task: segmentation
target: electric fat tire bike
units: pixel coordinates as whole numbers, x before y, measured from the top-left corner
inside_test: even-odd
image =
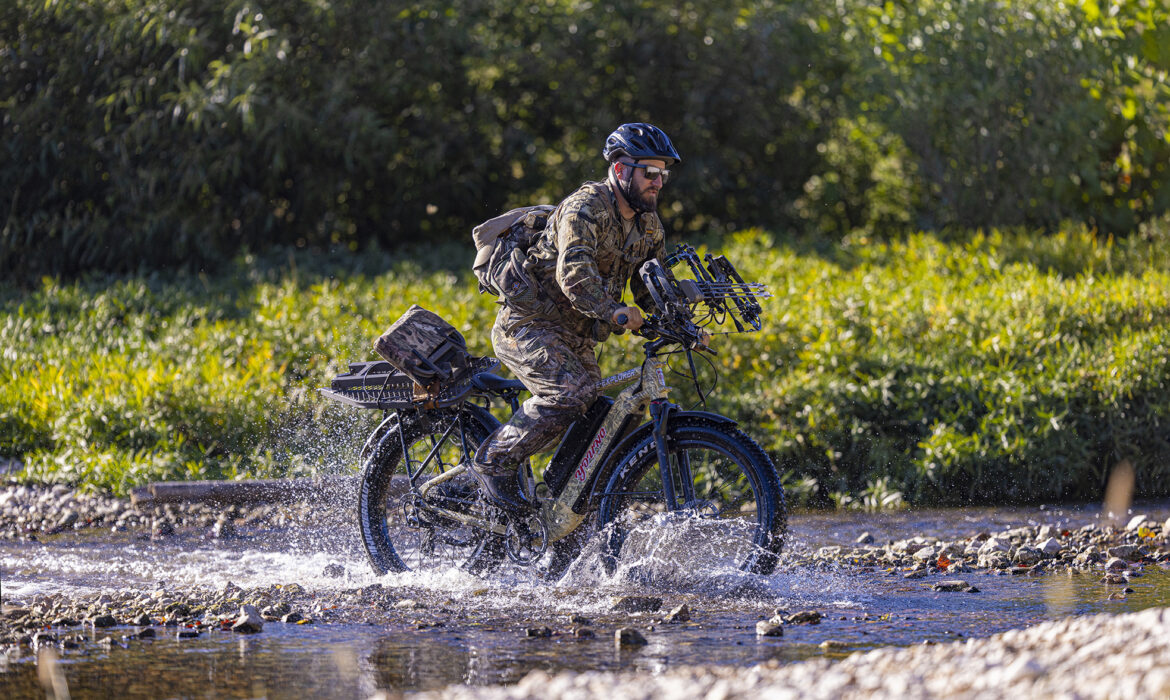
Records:
[[[521,513],[506,512],[487,501],[467,467],[478,446],[501,424],[488,408],[500,401],[516,412],[524,384],[491,373],[499,364],[495,358],[477,358],[477,365],[438,391],[421,392],[384,362],[355,363],[322,394],[358,407],[382,409],[384,417],[360,451],[361,471],[357,515],[365,549],[375,573],[436,570],[457,567],[476,573],[488,573],[507,561],[523,566],[535,566],[553,578],[565,570],[590,536],[598,536],[603,567],[612,575],[622,561],[649,556],[669,559],[674,565],[723,566],[765,575],[776,568],[788,525],[784,494],[771,459],[733,420],[711,412],[686,410],[669,400],[666,356],[685,353],[691,380],[702,395],[693,353],[708,352],[706,327],[732,320],[738,332],[760,329],[760,299],[769,296],[761,284],[745,283],[726,258],[707,254],[705,266],[692,247],[681,245],[664,262],[648,261],[639,272],[657,307],[637,333],[644,338],[642,365],[601,380],[598,398],[566,432],[538,481],[527,463],[518,476],[530,509]],[[694,280],[666,272],[685,262]],[[625,386],[614,398],[604,392]]]

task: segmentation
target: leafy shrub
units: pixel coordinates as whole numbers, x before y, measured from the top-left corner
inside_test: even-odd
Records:
[[[770,452],[798,502],[873,508],[897,504],[1030,502],[1098,498],[1112,466],[1127,459],[1136,467],[1140,495],[1166,496],[1170,446],[1162,426],[1170,415],[1166,350],[1170,337],[1170,264],[1139,237],[1114,242],[1080,227],[1040,244],[1026,232],[992,232],[948,240],[922,233],[876,243],[855,235],[837,246],[746,231],[729,240],[723,250],[751,278],[766,282],[773,291],[761,333],[716,336],[714,366],[700,365],[702,385],[721,379],[708,407],[734,418]],[[218,275],[95,277],[76,282],[46,281],[31,295],[0,286],[0,454],[22,459],[30,477],[93,484],[121,491],[149,480],[259,477],[349,470],[375,415],[320,400],[314,391],[349,362],[371,357],[369,342],[414,301],[441,313],[465,334],[475,352],[486,354],[495,305],[474,292],[474,281],[458,262],[472,256],[468,249],[447,247],[399,260],[383,254],[321,256],[286,252],[239,259]],[[608,342],[599,361],[608,375],[641,362],[636,343],[628,338]],[[675,376],[673,399],[688,408],[698,400],[689,384]]]

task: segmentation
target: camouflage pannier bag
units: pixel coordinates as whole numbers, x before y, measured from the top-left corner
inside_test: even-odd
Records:
[[[438,315],[417,305],[412,305],[389,329],[374,342],[374,350],[390,364],[428,392],[437,393],[440,383],[451,381],[472,368],[475,360],[467,351],[466,342],[462,334]]]
[[[523,260],[534,241],[543,231],[550,215],[555,208],[551,205],[536,205],[512,210],[474,227],[472,234],[477,253],[473,266],[473,271],[480,284],[480,291],[508,299],[523,299],[534,293],[532,280],[522,266]]]

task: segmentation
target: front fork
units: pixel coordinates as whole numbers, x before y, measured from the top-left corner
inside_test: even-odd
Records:
[[[667,436],[670,415],[677,410],[678,406],[664,399],[656,399],[651,401],[649,409],[651,420],[654,426],[653,433],[667,511],[674,511],[692,504],[695,500],[693,478],[687,454],[684,449],[676,452],[676,460],[672,463],[667,447]],[[681,505],[679,501],[680,495],[682,499]],[[676,477],[678,490],[676,491]]]

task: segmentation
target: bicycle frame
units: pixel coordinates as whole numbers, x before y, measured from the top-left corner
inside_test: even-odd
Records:
[[[669,390],[664,371],[665,363],[649,351],[640,369],[634,368],[602,380],[596,385],[599,392],[622,385],[632,384],[619,393],[599,428],[592,437],[589,447],[560,492],[552,497],[536,499],[542,517],[547,524],[549,542],[555,542],[571,534],[587,518],[591,484],[596,488],[596,480],[616,442],[623,434],[622,428],[628,418],[642,414],[651,406],[658,446],[660,464],[666,466],[664,436],[667,410],[653,410],[657,406],[671,406],[665,402]],[[419,502],[420,506],[435,514],[498,534],[503,534],[505,526],[497,522]],[[431,489],[465,472],[467,468],[464,463],[435,476],[417,488],[421,501]],[[663,481],[668,503],[674,503],[673,480],[664,474]]]

